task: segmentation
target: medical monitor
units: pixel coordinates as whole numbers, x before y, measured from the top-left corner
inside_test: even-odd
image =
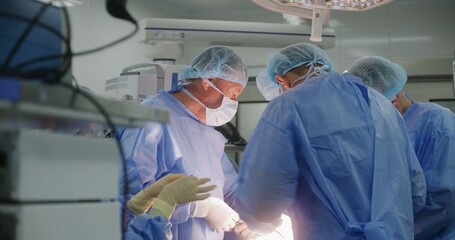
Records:
[[[267,101],[251,101],[249,102],[239,102],[238,109],[236,116],[236,127],[241,136],[243,136],[248,143],[251,135],[268,103]]]
[[[239,102],[238,106],[238,110],[235,119],[231,122],[233,122],[240,136],[248,143],[252,133],[258,123],[260,118],[268,103],[267,101],[246,101],[242,102]],[[238,151],[233,154],[230,152],[227,153],[234,159],[237,164],[239,164],[242,158],[243,154],[243,149],[242,151]]]

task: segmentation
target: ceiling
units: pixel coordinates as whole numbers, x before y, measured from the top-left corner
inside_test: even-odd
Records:
[[[265,9],[257,5],[250,0],[167,0],[157,3],[153,3],[155,7],[159,5],[164,10],[168,12],[178,12],[178,16],[170,16],[170,18],[202,19],[209,20],[241,21],[264,22],[272,22],[279,23],[283,22],[282,14]],[[134,2],[138,0],[130,0]],[[149,0],[141,0],[144,1],[151,1]]]
[[[181,14],[180,18],[199,19],[227,20],[234,21],[244,21],[267,22],[284,22],[282,14],[267,10],[257,5],[250,0],[167,0],[165,1],[159,2],[159,5],[169,10],[177,11]],[[440,1],[454,1],[452,0],[396,0],[393,2],[417,2]],[[129,0],[133,2],[137,0]],[[157,4],[156,2],[152,4]]]
[[[166,0],[161,3],[174,8],[180,9],[184,9],[190,14],[194,13],[194,14],[203,12],[212,11],[219,12],[229,10],[227,11],[240,10],[252,10],[261,8],[249,0]]]

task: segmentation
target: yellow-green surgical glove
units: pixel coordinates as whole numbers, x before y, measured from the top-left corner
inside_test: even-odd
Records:
[[[127,203],[127,208],[136,215],[142,214],[148,211],[149,208],[153,205],[156,198],[160,193],[164,186],[182,177],[188,175],[182,174],[169,174],[153,183],[149,186],[138,193],[131,199]]]
[[[184,176],[173,182],[165,186],[161,191],[157,198],[155,203],[150,211],[150,215],[154,216],[159,215],[169,219],[176,205],[178,204],[207,199],[211,195],[207,192],[214,190],[217,185],[201,186],[201,185],[205,184],[211,181],[211,180],[207,178],[203,178],[199,179],[193,176]]]

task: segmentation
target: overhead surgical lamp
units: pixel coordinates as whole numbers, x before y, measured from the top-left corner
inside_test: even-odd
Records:
[[[329,10],[360,11],[364,11],[375,8],[393,1],[394,0],[251,0],[260,6],[269,10],[288,14],[310,19],[312,19],[312,27],[310,40],[316,42],[322,41],[322,24],[328,22],[327,14]]]

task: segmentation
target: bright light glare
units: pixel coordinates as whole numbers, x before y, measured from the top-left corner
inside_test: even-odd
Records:
[[[61,7],[65,6],[66,7],[70,7],[78,5],[81,5],[81,2],[78,0],[38,0],[36,1],[42,2],[47,4],[47,3],[51,2],[52,5],[56,7]]]
[[[273,1],[279,4],[296,7],[304,8],[308,9],[312,9],[316,7],[322,7],[332,9],[340,10],[361,11],[373,8],[387,3],[394,0],[322,0],[324,1],[318,0],[263,0],[266,1]]]
[[[290,217],[286,215],[282,214],[281,218],[282,220],[282,224],[271,233],[263,236],[257,237],[256,236],[256,240],[294,240],[293,236],[292,223]]]

